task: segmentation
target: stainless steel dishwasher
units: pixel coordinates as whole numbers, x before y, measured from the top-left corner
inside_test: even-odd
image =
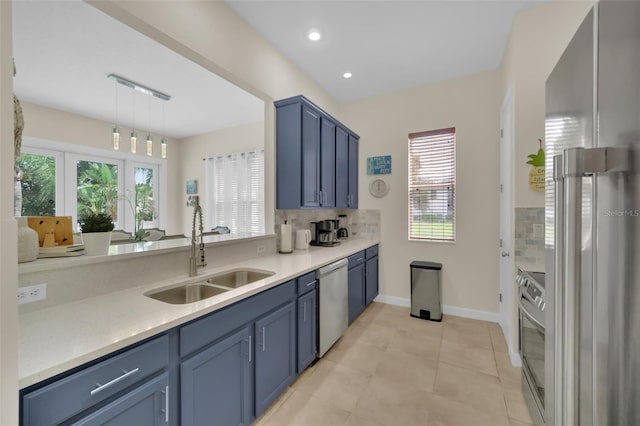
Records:
[[[318,324],[319,328],[318,337],[318,356],[322,357],[344,333],[348,326],[348,259],[343,259],[323,267],[316,271],[316,277],[318,281],[318,290],[319,294],[318,301]]]

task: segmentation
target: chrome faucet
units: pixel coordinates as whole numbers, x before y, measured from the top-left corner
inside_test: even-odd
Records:
[[[205,250],[203,240],[203,226],[202,209],[196,196],[194,207],[194,210],[192,224],[191,246],[189,262],[189,276],[192,277],[197,275],[197,268],[206,266],[205,255]],[[199,218],[199,253],[197,258],[196,256],[196,219]]]

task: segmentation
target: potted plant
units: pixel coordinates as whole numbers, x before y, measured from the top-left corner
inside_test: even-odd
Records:
[[[111,232],[114,228],[111,216],[105,213],[89,213],[81,218],[81,225],[82,237],[85,248],[85,253],[88,255],[103,255],[108,253],[111,237]]]

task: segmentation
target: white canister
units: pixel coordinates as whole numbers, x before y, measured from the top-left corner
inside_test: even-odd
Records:
[[[295,249],[300,250],[305,250],[309,248],[309,244],[311,240],[311,233],[309,229],[302,229],[296,231]]]

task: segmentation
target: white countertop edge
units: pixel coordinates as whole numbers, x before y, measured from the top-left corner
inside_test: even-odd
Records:
[[[190,250],[190,238],[131,243],[115,244],[110,246],[108,255],[89,256],[85,255],[71,257],[49,258],[38,259],[32,262],[18,264],[18,274],[64,269],[71,267],[88,265],[123,260],[122,256],[127,256],[127,258],[169,253]],[[223,234],[217,235],[205,236],[205,247],[217,247],[249,240],[271,239],[276,238],[276,234]]]
[[[377,239],[351,239],[336,247],[313,247],[306,251],[295,250],[292,254],[278,254],[242,261],[209,271],[205,274],[193,278],[178,277],[159,283],[141,286],[20,315],[19,374],[19,386],[23,389],[128,346],[164,332],[285,282],[379,243]],[[183,305],[171,305],[143,296],[146,292],[187,282],[198,282],[218,273],[238,268],[272,270],[276,273],[272,276],[200,302]]]

